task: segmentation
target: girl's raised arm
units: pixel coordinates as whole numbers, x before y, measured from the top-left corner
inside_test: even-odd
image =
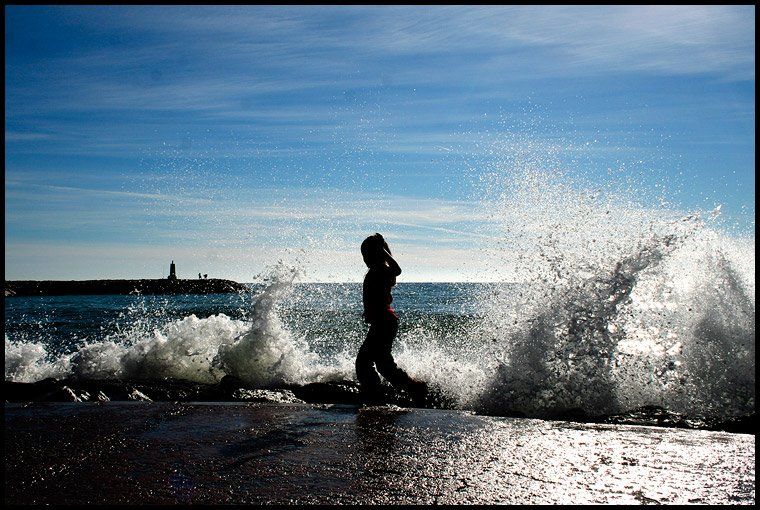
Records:
[[[393,276],[397,276],[401,274],[401,268],[392,256],[388,248],[386,243],[383,250],[385,257],[386,262],[387,262]]]

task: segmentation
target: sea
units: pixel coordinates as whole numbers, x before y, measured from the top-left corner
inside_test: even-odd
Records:
[[[415,377],[425,380],[446,394],[452,407],[493,415],[555,416],[577,409],[590,416],[611,415],[653,405],[698,421],[736,417],[754,413],[754,311],[740,287],[733,288],[734,308],[716,303],[715,288],[687,303],[641,303],[629,286],[636,282],[636,264],[577,290],[579,295],[561,297],[525,314],[524,297],[530,289],[524,284],[470,283],[399,283],[394,289],[394,306],[401,320],[393,351],[397,363]],[[296,283],[282,276],[267,284],[250,284],[248,293],[168,296],[76,296],[14,297],[5,299],[5,379],[28,383],[48,378],[143,380],[170,378],[213,384],[229,373],[258,388],[355,379],[354,359],[368,329],[361,317],[361,283]]]
[[[392,351],[399,366],[444,394],[448,407],[490,415],[546,418],[577,411],[589,416],[607,416],[652,406],[695,420],[717,420],[750,415],[755,413],[755,235],[732,235],[716,223],[721,207],[708,211],[684,211],[637,202],[636,193],[572,185],[552,174],[527,172],[503,185],[483,207],[491,213],[488,230],[476,233],[489,240],[477,255],[490,264],[490,282],[446,283],[407,282],[403,273],[393,291],[393,304],[401,323]],[[368,329],[362,319],[361,282],[307,283],[298,267],[281,262],[270,267],[241,294],[158,296],[132,295],[16,297],[5,298],[5,381],[33,382],[48,378],[142,380],[177,379],[213,384],[230,374],[259,389],[355,379],[354,360]]]

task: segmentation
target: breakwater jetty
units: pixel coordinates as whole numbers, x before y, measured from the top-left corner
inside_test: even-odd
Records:
[[[115,279],[71,281],[35,281],[31,280],[19,281],[5,281],[5,297],[20,296],[98,295],[121,294],[147,295],[170,294],[201,294],[234,293],[247,291],[247,287],[243,284],[234,281],[222,279],[162,279]]]

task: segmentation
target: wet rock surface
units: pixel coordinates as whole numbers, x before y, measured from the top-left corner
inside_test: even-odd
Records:
[[[700,503],[704,504],[755,503],[755,437],[751,435],[640,426],[578,423],[480,416],[460,411],[401,408],[397,406],[366,406],[252,403],[181,403],[136,401],[118,402],[5,404],[5,504],[169,504],[416,503],[599,504]]]

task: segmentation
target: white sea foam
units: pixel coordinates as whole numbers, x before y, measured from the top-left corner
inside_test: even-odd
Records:
[[[346,362],[326,366],[310,348],[303,337],[290,331],[283,323],[278,313],[278,306],[291,290],[295,272],[283,266],[277,266],[270,272],[268,284],[253,298],[251,320],[242,321],[220,314],[201,319],[193,315],[155,327],[136,316],[131,327],[121,331],[111,340],[88,343],[72,353],[56,357],[47,352],[43,344],[31,342],[10,342],[6,334],[6,381],[33,382],[47,377],[93,379],[151,379],[174,378],[203,383],[215,383],[226,375],[233,375],[255,386],[264,387],[282,384],[301,384],[309,382],[352,377],[346,371]]]
[[[57,378],[63,377],[68,373],[67,358],[62,358],[53,363],[48,361],[48,353],[44,345],[40,343],[24,341],[13,342],[9,340],[7,333],[5,339],[5,380],[17,382],[33,382],[50,377]]]

